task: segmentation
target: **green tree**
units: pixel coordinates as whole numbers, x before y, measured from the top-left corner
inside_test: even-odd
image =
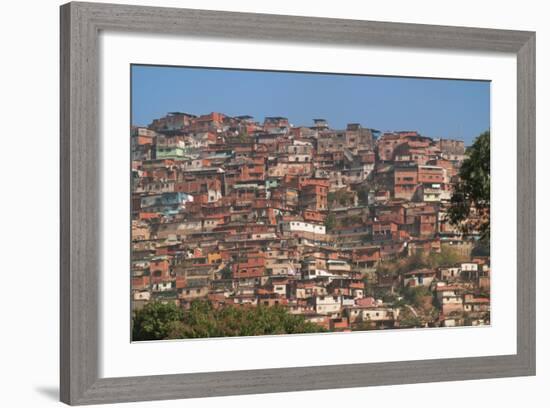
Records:
[[[157,340],[166,338],[175,325],[182,319],[183,315],[182,311],[173,303],[152,302],[147,304],[141,309],[134,312],[132,331],[132,341]]]
[[[403,295],[406,301],[410,304],[416,307],[422,306],[422,298],[430,296],[433,296],[429,289],[423,286],[419,286],[417,287],[407,287],[403,289]]]
[[[424,262],[424,267],[435,268],[454,265],[458,263],[467,261],[468,257],[460,254],[457,250],[447,246],[443,246],[439,252],[431,252],[426,258]]]
[[[344,189],[340,189],[333,192],[329,192],[327,196],[328,206],[329,208],[342,207],[348,207],[354,205],[354,193]]]
[[[360,215],[354,215],[350,216],[347,216],[345,219],[345,223],[346,225],[363,224],[363,217]]]
[[[406,256],[396,259],[379,263],[376,269],[377,276],[396,276],[418,269],[428,268],[433,269],[444,266],[454,265],[461,262],[467,261],[467,257],[462,255],[455,249],[448,247],[442,247],[440,252],[426,252],[422,251],[416,252],[410,256]]]
[[[249,336],[275,334],[309,333],[325,331],[322,327],[316,324],[306,321],[303,316],[290,314],[286,308],[281,306],[259,306],[255,307],[227,306],[216,308],[208,301],[202,300],[196,300],[191,303],[189,310],[185,311],[182,320],[171,326],[171,330],[166,337],[171,339],[186,338]]]
[[[448,212],[449,219],[452,224],[460,227],[463,232],[467,234],[477,231],[481,234],[481,240],[488,240],[490,235],[490,132],[486,131],[477,137],[473,144],[467,151],[468,156],[462,164],[459,174],[460,181],[456,184],[451,201],[451,206]]]
[[[422,327],[423,325],[422,319],[417,316],[416,316],[406,307],[405,307],[401,309],[400,319],[400,327],[405,328]]]

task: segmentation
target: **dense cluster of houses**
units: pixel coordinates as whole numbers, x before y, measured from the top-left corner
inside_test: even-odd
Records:
[[[490,262],[488,257],[470,257],[475,236],[464,237],[447,219],[446,212],[465,152],[464,141],[443,139],[435,140],[413,131],[384,133],[350,123],[345,129],[335,130],[324,119],[314,119],[311,126],[292,126],[285,117],[267,117],[262,123],[249,116],[231,117],[221,113],[200,115],[172,112],[144,127],[133,127],[131,131],[132,163],[132,302],[135,309],[151,301],[174,302],[184,308],[196,299],[207,299],[216,307],[235,305],[246,307],[280,305],[329,330],[410,327],[412,321],[423,326],[483,325],[489,323]],[[449,247],[467,257],[465,262],[411,270],[396,274],[379,274],[380,265],[420,253],[438,253]],[[425,288],[422,306],[406,303],[401,295],[406,288]]]

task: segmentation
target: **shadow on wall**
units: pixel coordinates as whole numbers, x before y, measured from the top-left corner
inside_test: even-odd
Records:
[[[49,399],[57,401],[59,401],[59,388],[55,386],[40,386],[35,388],[36,391]]]

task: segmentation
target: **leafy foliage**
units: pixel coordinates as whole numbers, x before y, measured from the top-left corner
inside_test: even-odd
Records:
[[[486,131],[477,137],[473,144],[468,150],[468,158],[464,160],[459,173],[460,180],[456,185],[451,201],[451,206],[448,212],[450,222],[459,227],[466,234],[479,231],[483,240],[488,240],[490,233],[490,132]]]
[[[467,258],[455,250],[449,247],[442,247],[440,252],[418,252],[410,256],[386,262],[380,263],[377,269],[377,273],[386,276],[392,275],[393,276],[409,272],[416,269],[427,268],[437,268],[439,267],[453,265],[467,260]]]
[[[427,287],[421,286],[415,287],[407,287],[403,289],[403,295],[408,304],[418,307],[422,306],[422,298],[430,296],[433,296],[431,291]]]
[[[350,207],[355,205],[355,193],[351,191],[346,191],[345,189],[341,189],[336,191],[328,193],[327,199],[329,208],[346,207]]]
[[[173,303],[152,302],[147,304],[141,309],[134,312],[132,331],[132,341],[156,340],[166,338],[174,325],[182,319],[183,315],[182,311]]]
[[[278,334],[310,333],[326,331],[320,326],[307,321],[300,315],[292,315],[283,306],[261,306],[255,307],[227,306],[216,308],[207,300],[196,300],[191,303],[189,310],[182,311],[174,305],[165,305],[158,303],[151,303],[135,314],[134,321],[133,340],[152,340],[215,337],[246,336]]]
[[[363,224],[364,221],[362,216],[360,215],[351,215],[344,218],[342,224],[344,225],[348,225]]]
[[[255,307],[227,306],[215,309],[210,302],[202,300],[194,300],[191,305],[189,310],[184,312],[183,320],[175,325],[167,338],[192,338],[215,337],[248,336],[280,334],[309,333],[325,331],[321,326],[306,321],[303,316],[290,314],[283,306],[259,306]]]
[[[400,321],[400,327],[405,328],[420,327],[424,326],[422,321],[419,317],[414,315],[408,308],[404,308],[401,310]]]

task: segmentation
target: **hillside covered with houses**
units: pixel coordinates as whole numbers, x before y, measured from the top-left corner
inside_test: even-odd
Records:
[[[250,116],[232,117],[219,112],[199,115],[173,111],[146,127],[131,127],[132,182],[131,269],[132,308],[136,312],[156,303],[170,304],[185,313],[196,302],[206,302],[212,310],[273,307],[327,332],[418,327],[442,327],[490,324],[490,260],[488,250],[481,243],[479,231],[464,232],[460,225],[451,223],[448,213],[461,166],[468,156],[463,140],[433,139],[412,131],[381,132],[352,122],[343,129],[332,129],[325,119],[315,118],[308,126],[293,126],[286,117],[267,117],[261,122]]]

